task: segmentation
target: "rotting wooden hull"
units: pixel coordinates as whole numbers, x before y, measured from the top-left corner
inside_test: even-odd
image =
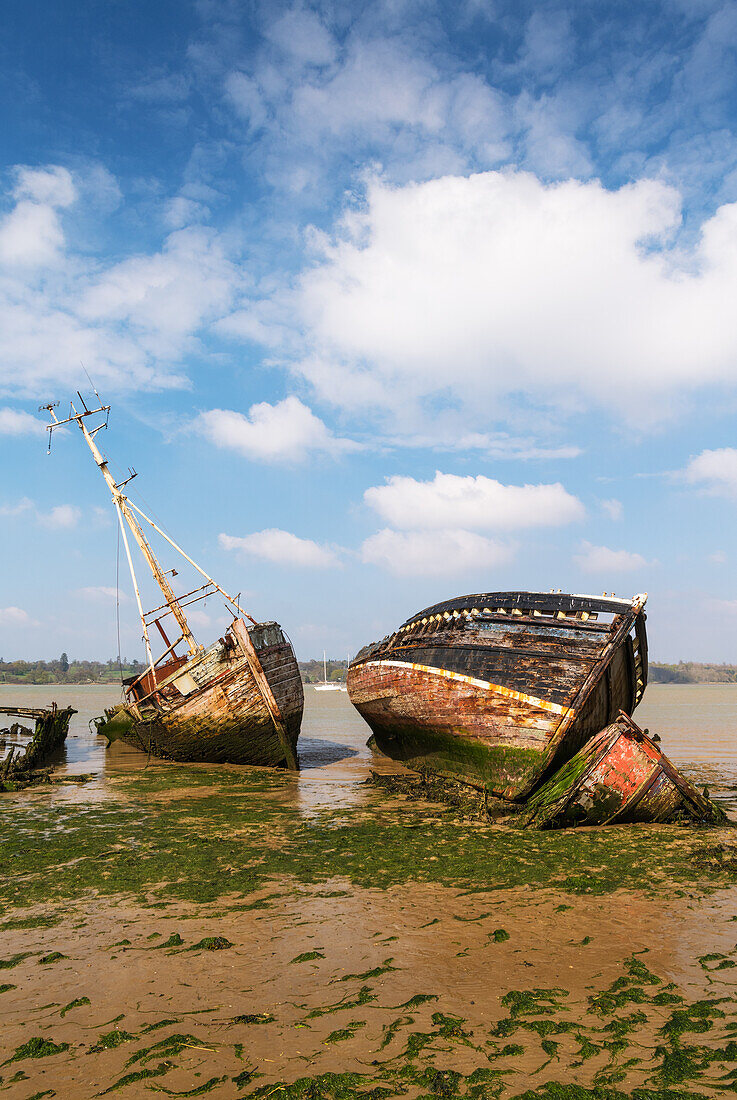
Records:
[[[277,623],[267,623],[248,628],[244,621],[237,618],[220,641],[187,662],[175,661],[167,677],[166,668],[157,670],[158,680],[154,693],[149,678],[128,689],[126,703],[108,713],[98,724],[98,732],[113,740],[120,739],[153,756],[184,761],[220,762],[298,768],[297,745],[303,709],[303,688],[294,653]]]
[[[681,774],[656,745],[627,715],[623,716],[598,734],[531,797],[524,825],[539,829],[595,825],[667,822],[682,818],[703,822],[719,823],[725,819],[724,813]]]
[[[0,713],[16,718],[32,718],[35,722],[33,735],[23,751],[16,756],[12,747],[6,759],[0,764],[0,791],[27,785],[37,769],[42,768],[53,755],[63,746],[67,736],[70,717],[78,711],[70,707],[59,709],[55,702],[48,708],[9,707],[4,709],[0,708]]]
[[[630,714],[639,702],[647,681],[647,650],[643,596],[631,601],[550,593],[483,593],[455,599],[420,612],[387,638],[362,650],[351,664],[348,675],[349,697],[372,729],[378,749],[411,767],[423,767],[485,789],[499,797],[521,800],[623,710]]]

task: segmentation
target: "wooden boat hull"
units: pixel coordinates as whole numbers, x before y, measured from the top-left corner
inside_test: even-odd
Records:
[[[13,748],[0,766],[0,790],[13,789],[18,785],[26,785],[36,770],[46,765],[49,760],[65,744],[70,718],[78,712],[70,707],[59,709],[54,702],[47,708],[38,708],[16,707],[0,708],[0,713],[16,718],[34,719],[34,733],[21,753],[16,755]],[[8,732],[12,732],[20,724],[16,723]]]
[[[136,691],[130,691],[125,704],[107,713],[97,730],[111,740],[120,739],[153,756],[184,761],[221,762],[298,768],[297,745],[303,709],[303,692],[301,678],[291,645],[284,637],[278,624],[270,623],[248,628],[242,620],[236,620],[221,641],[190,662],[178,662],[168,677],[160,678],[154,696],[146,695],[150,682],[140,682],[137,691],[145,696],[136,699]]]
[[[500,798],[522,799],[622,710],[631,713],[641,698],[647,679],[647,646],[642,607],[645,600],[625,601],[535,593],[488,593],[456,599],[419,613],[388,638],[361,651],[349,667],[348,682],[349,697],[370,726],[378,749],[411,767],[424,768],[484,788]]]
[[[627,715],[622,715],[617,721],[597,735],[557,773],[536,792],[529,801],[525,825],[540,829],[595,825],[668,822],[683,817],[702,822],[720,823],[725,817],[721,809],[699,792],[674,766],[651,739]]]

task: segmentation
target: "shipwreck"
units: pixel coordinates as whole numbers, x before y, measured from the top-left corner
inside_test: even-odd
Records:
[[[675,822],[679,819],[720,825],[727,816],[707,795],[698,791],[672,763],[653,740],[627,714],[622,713],[617,720],[594,737],[528,800],[524,825],[540,829],[596,825]]]
[[[124,702],[108,711],[97,721],[97,730],[111,741],[119,739],[153,756],[184,761],[225,762],[298,768],[297,745],[303,710],[303,687],[292,646],[277,621],[257,621],[122,491],[136,473],[117,483],[94,439],[101,429],[107,428],[110,405],[89,409],[79,393],[80,411],[72,403],[68,417],[60,421],[53,405],[44,406],[51,416],[50,433],[63,425],[77,424],[111,493],[132,580],[148,663],[142,673],[123,681]],[[233,620],[220,639],[206,647],[198,643],[188,621],[185,609],[216,594],[223,598]],[[204,579],[204,584],[183,594],[175,594],[170,578],[177,576],[176,569],[163,570],[145,535],[142,523],[151,528]],[[145,613],[128,536],[136,543],[164,599],[159,606]],[[164,645],[163,653],[154,658],[151,638],[154,630]]]
[[[0,791],[13,790],[31,785],[45,778],[50,769],[43,770],[65,743],[71,716],[77,713],[72,707],[58,708],[55,702],[47,708],[0,706],[0,714],[14,719],[10,726],[0,729],[0,752],[6,753],[0,760]],[[21,720],[33,720],[34,728],[22,725]]]
[[[630,600],[584,595],[516,591],[484,593],[459,597],[428,608],[407,619],[394,633],[360,651],[349,666],[348,683],[349,697],[370,727],[379,750],[413,768],[423,768],[476,786],[504,799],[522,801],[549,776],[570,760],[592,737],[615,721],[621,711],[630,716],[642,698],[647,682],[646,594]]]

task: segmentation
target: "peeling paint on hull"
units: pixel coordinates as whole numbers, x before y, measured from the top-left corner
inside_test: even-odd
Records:
[[[618,720],[595,737],[530,799],[525,824],[538,829],[593,825],[669,822],[680,816],[703,822],[719,823],[725,819],[722,811],[687,780],[654,743],[628,716],[622,715]]]
[[[277,624],[262,624],[250,628],[237,619],[221,641],[188,663],[177,663],[170,675],[159,682],[157,692],[138,700],[134,689],[130,690],[125,704],[109,712],[98,724],[98,732],[111,740],[120,739],[153,756],[183,761],[221,762],[298,768],[296,749],[303,709],[303,688],[294,653]],[[147,684],[137,690],[146,691]]]
[[[643,610],[645,596],[632,601],[521,592],[462,597],[419,613],[389,637],[362,650],[349,667],[348,682],[349,697],[370,726],[380,750],[412,767],[425,767],[512,800],[523,799],[621,711],[632,712],[642,696],[647,679],[647,649]]]

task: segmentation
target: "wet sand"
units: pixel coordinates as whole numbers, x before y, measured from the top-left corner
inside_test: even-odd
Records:
[[[160,1083],[172,1095],[209,1085],[208,1092],[220,1098],[332,1072],[362,1074],[362,1087],[402,1084],[402,1069],[419,1078],[428,1068],[462,1074],[466,1079],[479,1069],[503,1072],[504,1096],[515,1096],[548,1080],[591,1086],[613,1078],[634,1052],[640,1061],[625,1073],[628,1088],[650,1084],[662,1062],[659,1031],[673,1014],[674,1003],[651,1003],[666,987],[686,1005],[709,998],[733,1015],[737,994],[733,968],[708,974],[696,957],[735,949],[734,896],[721,893],[707,902],[614,894],[604,899],[570,898],[548,891],[475,894],[471,898],[433,885],[359,891],[337,878],[323,887],[297,890],[280,883],[251,900],[262,904],[247,911],[171,906],[160,912],[123,902],[72,904],[54,928],[3,933],[4,954],[31,953],[3,978],[19,983],[1,998],[2,1048],[11,1054],[35,1035],[67,1050],[3,1067],[6,1082],[19,1071],[27,1076],[13,1082],[10,1095],[101,1096],[129,1073],[153,1074],[120,1086],[126,1096],[146,1096],[150,1087]],[[591,1002],[627,975],[626,959],[635,959],[651,973],[644,983],[634,983],[634,1005],[639,1019],[621,1049],[612,1050],[609,1026],[628,1012],[600,1011]],[[544,991],[536,1010],[510,1019],[509,991]],[[231,947],[191,950],[208,936],[224,937]],[[404,1075],[407,1096],[424,1094],[421,1081]],[[711,1079],[731,1068],[728,1060],[712,1067]],[[526,1025],[547,1021],[550,1031],[530,1031]],[[583,1040],[598,1048],[582,1061]],[[51,950],[65,957],[42,963]],[[465,1086],[439,1095],[466,1095]],[[701,1080],[704,1095],[720,1095]],[[720,1025],[710,1041],[725,1040]]]
[[[581,1086],[589,1096],[627,1096],[645,1086],[649,1096],[720,1096],[732,1088],[737,1007],[737,875],[719,870],[735,849],[731,831],[652,829],[585,830],[571,838],[525,837],[453,822],[444,807],[392,800],[364,784],[369,769],[402,771],[365,747],[365,728],[338,694],[309,698],[299,777],[242,769],[187,768],[176,765],[150,765],[135,752],[107,753],[77,725],[63,770],[97,772],[93,781],[2,796],[0,828],[18,842],[8,858],[0,851],[6,890],[0,923],[0,1092],[12,1098],[177,1095],[307,1097],[553,1097],[547,1082]],[[650,876],[636,869],[665,849],[690,851],[692,844],[718,871],[707,881],[690,869],[677,881],[658,865]],[[496,846],[487,873],[468,881],[462,849],[472,854]],[[730,761],[704,760],[729,787]],[[23,846],[54,846],[45,865]],[[404,868],[398,847],[414,852]],[[200,863],[183,864],[189,848]],[[501,861],[511,854],[517,874]]]

